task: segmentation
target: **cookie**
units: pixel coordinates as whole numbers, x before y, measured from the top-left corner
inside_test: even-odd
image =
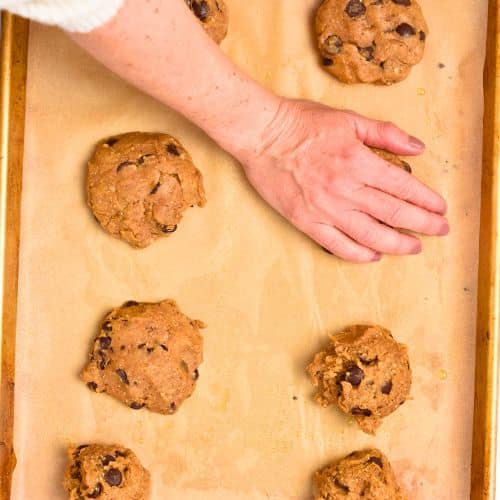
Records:
[[[134,301],[127,302],[121,307],[113,309],[104,319],[91,349],[88,363],[81,373],[81,378],[92,391],[105,392],[135,410],[145,407],[154,412],[165,414],[171,414],[177,411],[184,400],[192,394],[199,375],[198,368],[203,358],[203,339],[198,329],[206,327],[201,321],[190,319],[181,312],[173,300],[165,300],[158,303],[138,303]]]
[[[90,444],[68,448],[68,454],[69,462],[65,473],[64,486],[68,493],[70,500],[79,500],[99,498],[101,500],[146,500],[150,498],[150,474],[141,464],[136,456],[131,450],[118,445]]]
[[[416,0],[324,0],[316,15],[316,34],[323,67],[340,81],[350,84],[363,82],[367,83],[390,84],[400,81],[407,77],[412,67],[422,60],[428,28],[420,7]]]
[[[379,326],[370,326],[358,325],[347,328],[344,332],[331,336],[330,342],[326,349],[316,354],[307,370],[317,391],[315,400],[322,406],[336,405],[345,413],[352,416],[364,432],[374,434],[382,419],[396,410],[408,398],[411,385],[411,373],[406,346],[395,341],[389,331]]]
[[[133,132],[108,138],[98,144],[92,157],[88,164],[87,185],[87,194],[88,204],[97,220],[108,233],[125,241],[137,248],[146,247],[159,237],[168,235],[176,230],[185,210],[189,207],[205,205],[205,197],[201,172],[194,166],[189,154],[176,139],[166,134]]]
[[[376,148],[370,147],[371,151],[386,161],[391,163],[398,167],[403,169],[409,173],[412,173],[412,168],[409,163],[403,160],[395,154],[388,151]]]
[[[361,498],[368,500],[402,500],[406,499],[397,483],[391,466],[385,455],[376,449],[357,451],[349,455],[335,464],[329,465],[317,472],[313,478],[315,491],[314,500],[357,500]]]
[[[185,0],[188,6],[199,20],[206,31],[209,35],[216,43],[220,43],[225,37],[227,33],[229,20],[227,7],[223,0]]]

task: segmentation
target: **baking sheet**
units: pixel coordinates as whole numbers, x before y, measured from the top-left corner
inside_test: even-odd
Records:
[[[237,164],[187,121],[115,78],[54,29],[31,26],[22,217],[20,287],[16,369],[15,451],[18,459],[12,494],[14,499],[65,499],[61,481],[68,442],[115,441],[133,448],[153,476],[153,499],[309,499],[311,472],[326,463],[360,447],[377,446],[387,453],[411,499],[467,499],[470,471],[478,222],[479,218],[482,108],[482,72],[487,2],[470,0],[461,2],[421,0],[430,29],[425,58],[406,81],[392,87],[342,86],[319,68],[308,23],[316,0],[253,0],[252,5],[230,0],[231,28],[223,49],[262,83],[285,95],[308,98],[395,122],[427,142],[427,152],[412,163],[416,174],[449,198],[452,234],[445,239],[425,238],[423,255],[404,258],[387,257],[379,264],[358,266],[341,262],[326,254],[273,213],[246,184]],[[131,411],[105,395],[92,394],[77,378],[98,323],[108,309],[128,299],[157,300],[174,297],[186,314],[209,323],[205,336],[205,359],[196,391],[174,417]],[[187,146],[204,175],[208,201],[206,208],[189,211],[176,234],[138,252],[101,231],[86,208],[83,189],[86,159],[100,137],[132,130],[159,130],[174,134]],[[312,400],[312,388],[304,372],[305,365],[326,339],[326,334],[356,322],[381,322],[409,347],[414,374],[413,399],[386,421],[375,438],[363,434],[332,409],[320,409]]]

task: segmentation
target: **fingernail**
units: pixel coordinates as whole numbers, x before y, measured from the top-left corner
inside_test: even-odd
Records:
[[[376,262],[381,260],[382,256],[381,254],[375,254],[373,258],[372,257],[372,262]]]
[[[450,231],[450,227],[448,222],[445,222],[439,232],[438,235],[443,236],[448,235]]]
[[[422,247],[420,243],[417,247],[415,247],[411,253],[414,255],[420,254],[422,251]]]
[[[421,150],[425,149],[425,144],[417,138],[413,136],[409,136],[408,142],[411,147],[415,149]]]

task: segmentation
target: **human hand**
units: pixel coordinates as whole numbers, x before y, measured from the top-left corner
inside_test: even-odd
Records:
[[[391,123],[372,120],[351,112],[332,109],[312,102],[283,99],[277,114],[266,130],[262,146],[250,151],[239,152],[238,158],[242,163],[249,181],[267,202],[294,225],[330,252],[344,259],[356,262],[367,262],[379,260],[383,254],[415,254],[421,252],[421,242],[416,236],[404,233],[400,229],[428,235],[447,235],[450,226],[444,216],[447,208],[443,198],[406,171],[389,163],[370,151],[369,146],[387,150],[399,155],[418,155],[424,151],[424,145],[417,139],[410,136]]]

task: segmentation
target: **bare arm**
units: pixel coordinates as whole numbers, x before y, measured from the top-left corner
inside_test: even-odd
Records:
[[[424,149],[423,144],[391,124],[367,119],[356,114],[332,109],[315,103],[284,99],[265,89],[234,65],[208,36],[182,0],[126,0],[125,5],[109,23],[87,34],[72,34],[73,38],[105,65],[131,83],[186,116],[241,162],[251,183],[266,201],[297,227],[324,247],[343,258],[359,262],[378,260],[383,253],[402,254],[418,253],[421,249],[420,240],[392,228],[402,228],[429,235],[445,235],[449,229],[445,218],[446,204],[441,197],[409,174],[374,155],[366,146],[374,146],[404,155],[420,154]]]

